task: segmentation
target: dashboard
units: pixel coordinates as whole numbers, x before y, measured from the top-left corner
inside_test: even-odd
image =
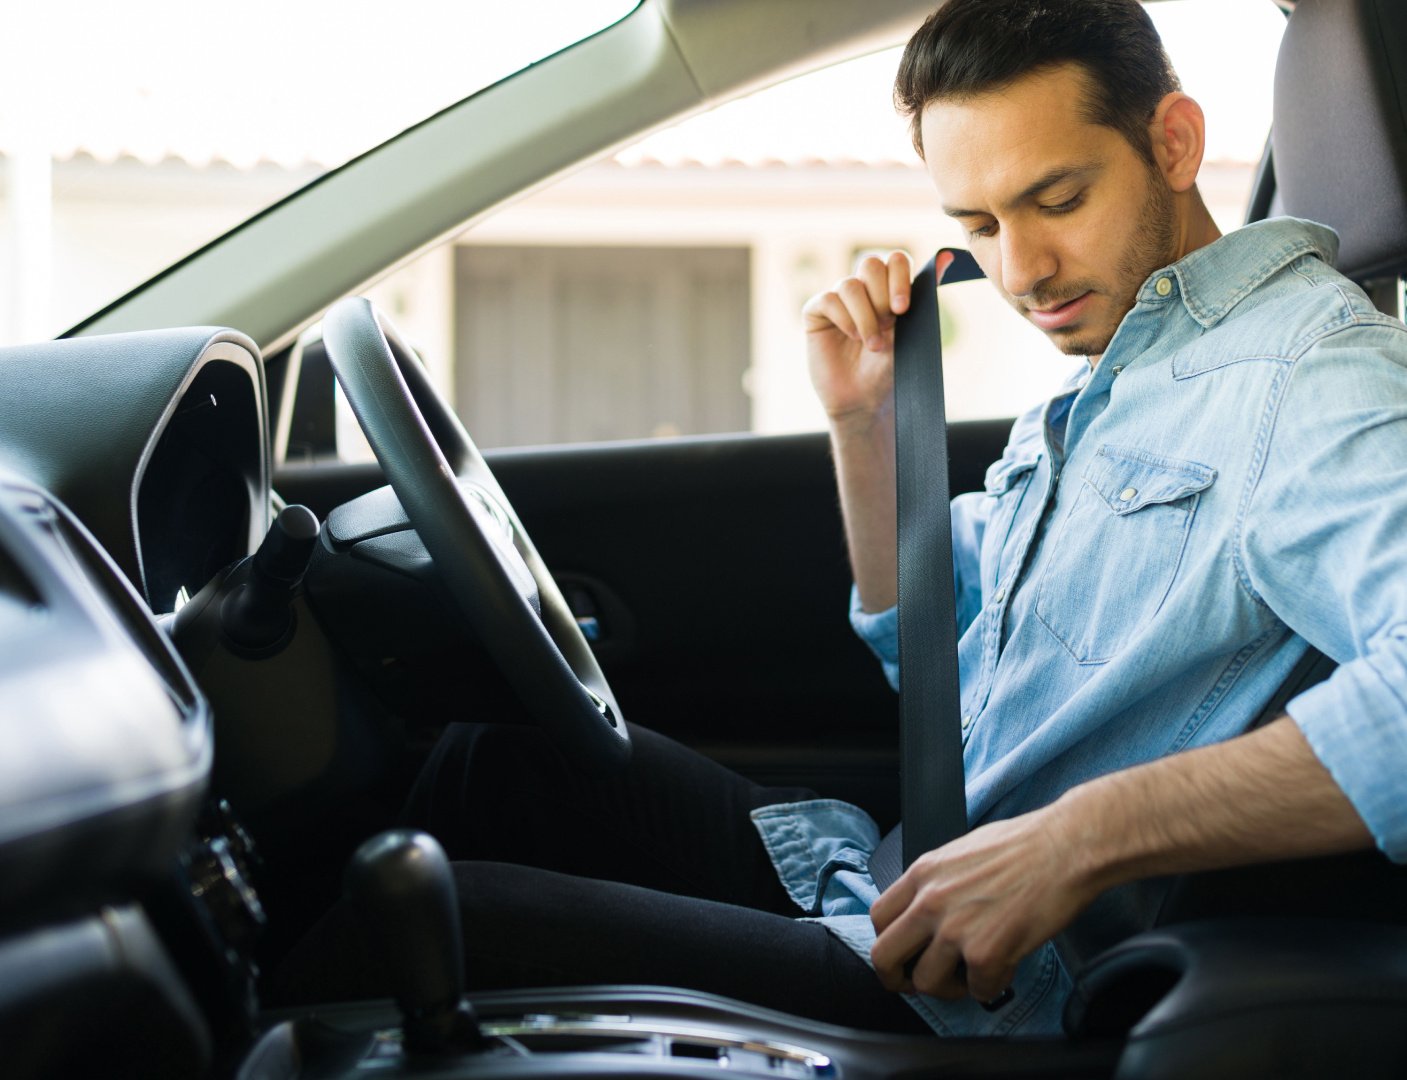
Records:
[[[166,1064],[134,1051],[132,1075],[202,1072],[216,1041],[204,1016],[246,1016],[254,979],[242,953],[224,948],[258,912],[257,899],[240,886],[239,841],[208,799],[216,742],[211,704],[152,613],[170,614],[223,568],[251,554],[268,525],[270,503],[264,375],[254,343],[231,331],[193,327],[0,349],[0,746],[0,1041],[25,1050],[15,1075],[96,1072],[114,1076],[113,1048],[162,1046]],[[190,964],[212,974],[225,1006],[201,1009],[192,996]]]
[[[28,1075],[27,1058],[79,1070],[108,1067],[73,1037],[74,1024],[102,1033],[118,1013],[126,1018],[103,1054],[130,1039],[158,1038],[180,1062],[197,1061],[208,1052],[208,1035],[146,915],[130,900],[166,885],[187,849],[205,794],[214,750],[210,711],[205,699],[130,585],[81,522],[47,492],[10,470],[0,470],[0,744],[0,956],[0,1042],[20,1049],[17,1075]]]
[[[59,499],[91,533],[156,614],[170,614],[222,567],[251,553],[270,524],[269,444],[265,379],[255,344],[237,332],[199,327],[115,335],[0,349],[0,460]]]

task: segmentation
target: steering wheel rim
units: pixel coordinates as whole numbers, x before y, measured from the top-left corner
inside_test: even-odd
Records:
[[[536,722],[546,730],[566,756],[591,766],[618,767],[628,760],[631,741],[615,697],[558,586],[466,429],[432,386],[423,369],[390,322],[364,297],[349,297],[333,305],[323,319],[323,340],[333,371],[389,483],[428,552],[451,599]]]

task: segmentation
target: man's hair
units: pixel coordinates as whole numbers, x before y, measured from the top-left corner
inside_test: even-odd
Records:
[[[950,0],[927,19],[910,40],[900,62],[894,89],[895,106],[910,122],[911,137],[918,152],[923,157],[921,122],[923,110],[937,99],[962,99],[1004,88],[1027,74],[1066,63],[1080,64],[1089,78],[1090,91],[1083,105],[1088,121],[1117,130],[1148,163],[1154,162],[1148,126],[1161,99],[1181,86],[1154,26],[1138,0]]]

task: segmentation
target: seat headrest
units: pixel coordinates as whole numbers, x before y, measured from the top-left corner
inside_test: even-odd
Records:
[[[1407,4],[1400,0],[1300,0],[1286,27],[1276,67],[1272,151],[1280,205],[1286,214],[1318,221],[1333,227],[1340,235],[1339,270],[1358,280],[1398,275],[1407,270]]]

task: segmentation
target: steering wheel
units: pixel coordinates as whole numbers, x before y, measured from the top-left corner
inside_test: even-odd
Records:
[[[570,759],[592,766],[620,766],[629,758],[630,739],[615,698],[562,594],[488,466],[458,418],[433,388],[422,366],[388,320],[363,297],[349,297],[330,307],[323,320],[323,340],[333,371],[394,492],[429,555],[448,594],[530,714]]]

